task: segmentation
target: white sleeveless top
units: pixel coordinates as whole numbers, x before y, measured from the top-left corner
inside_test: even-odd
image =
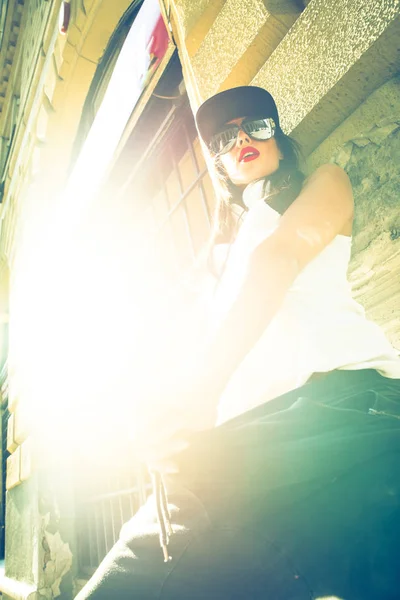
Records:
[[[336,369],[354,370],[363,369],[375,369],[388,378],[400,378],[400,358],[385,336],[380,327],[366,318],[364,310],[352,297],[350,286],[347,280],[347,272],[351,250],[351,238],[339,234],[323,251],[306,266],[291,286],[279,311],[251,350],[233,374],[220,399],[218,410],[218,424],[228,420],[260,404],[305,384],[314,372],[326,372]],[[244,201],[249,209],[235,241],[230,250],[224,272],[214,297],[213,312],[217,322],[230,307],[237,296],[245,277],[248,260],[254,249],[274,231],[281,215],[260,199],[257,189],[253,189],[251,194],[244,194]]]

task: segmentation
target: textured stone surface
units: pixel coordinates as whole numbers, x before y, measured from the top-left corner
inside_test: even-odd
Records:
[[[29,419],[26,411],[24,408],[23,402],[16,407],[15,415],[14,434],[16,443],[19,445],[28,437],[29,431]]]
[[[48,111],[45,105],[42,105],[40,108],[36,123],[36,136],[39,141],[43,143],[46,139],[47,128],[50,116]]]
[[[210,30],[207,34],[192,62],[193,71],[204,99],[216,92],[219,87],[228,76],[234,66],[252,42],[269,15],[262,0],[254,0],[250,2],[244,2],[240,0],[227,0]]]
[[[203,14],[214,2],[214,0],[196,0],[195,2],[192,0],[173,0],[173,5],[174,3],[176,13],[179,19],[181,25],[186,35],[197,25]]]
[[[7,425],[7,451],[11,453],[14,452],[17,447],[17,444],[15,440],[15,415],[11,412]]]
[[[285,36],[298,17],[300,10],[274,15],[270,14],[261,28],[255,38],[241,57],[237,62],[228,77],[223,83],[222,88],[225,89],[240,85],[247,85],[256,75],[262,67],[266,60],[273,52]]]
[[[10,578],[32,584],[34,583],[33,565],[33,561],[35,550],[32,536],[34,531],[37,530],[37,513],[36,482],[34,479],[30,479],[7,493],[6,512],[6,521],[7,525],[6,540],[6,554],[7,558],[5,568],[5,575]]]
[[[106,0],[97,0],[93,5],[91,10],[88,14],[88,20],[85,24],[85,29],[79,41],[78,51],[81,56],[96,63],[101,59],[111,36],[117,27],[120,20],[125,12],[131,4],[131,0],[114,0],[110,2]]]
[[[25,3],[24,14],[25,24],[21,50],[22,54],[21,69],[21,105],[23,105],[30,92],[30,87],[33,75],[36,65],[37,56],[39,55],[46,26],[52,3],[39,0],[31,0]]]
[[[374,43],[390,24],[399,14],[399,2],[395,0],[331,0],[312,0],[285,38],[254,79],[253,84],[264,86],[272,92],[282,115],[282,125],[286,131],[292,131]]]
[[[400,238],[392,238],[392,233],[386,229],[371,241],[367,248],[361,250],[353,257],[349,271],[349,278],[352,285],[354,297],[364,306],[367,316],[380,325],[383,329],[394,346],[400,351],[400,325],[399,321],[400,291]]]
[[[35,582],[40,593],[43,598],[53,599],[59,597],[67,599],[75,597],[72,592],[73,578],[76,574],[77,562],[73,560],[73,555],[76,555],[75,518],[75,504],[72,472],[69,464],[64,464],[55,469],[48,469],[40,474],[39,503],[40,516],[38,536],[39,541],[38,554],[38,570]]]
[[[20,477],[21,481],[27,480],[31,476],[32,472],[33,463],[32,456],[32,441],[29,437],[21,444],[20,449],[21,454],[20,461]]]
[[[20,483],[20,447],[17,447],[14,452],[14,453],[10,455],[7,459],[7,467],[6,486],[7,490],[9,490],[16,486]]]
[[[5,103],[6,97],[13,93],[10,89],[10,76],[12,69],[21,28],[22,14],[22,5],[16,2],[8,2],[6,17],[0,37],[0,118]]]
[[[356,210],[354,232],[355,237],[353,245],[355,253],[367,247],[371,241],[385,231],[389,237],[392,229],[400,228],[400,114],[399,121],[393,123],[394,130],[388,134],[389,127],[380,128],[376,126],[371,129],[370,136],[374,139],[379,140],[379,144],[371,140],[366,146],[360,147],[354,144],[351,156],[346,166],[346,170],[352,182],[356,204]],[[377,136],[379,131],[382,131],[381,137]],[[369,137],[367,132],[365,138]]]
[[[352,151],[353,144],[360,146],[367,145],[370,140],[366,137],[366,133],[375,125],[384,126],[397,120],[400,116],[400,77],[394,77],[376,90],[346,119],[323,141],[307,159],[307,166],[309,173],[320,165],[331,161],[333,156],[337,154],[340,148],[344,148],[348,142]]]
[[[358,137],[348,141],[333,154],[332,160],[346,169],[353,186],[355,203],[355,217],[353,233],[352,256],[349,272],[355,298],[365,307],[368,316],[382,326],[392,343],[400,350],[400,324],[398,319],[400,302],[400,118],[400,109],[397,120],[385,119],[370,128],[359,133]]]
[[[59,531],[53,534],[48,531],[44,530],[42,544],[46,551],[45,553],[46,557],[42,576],[39,582],[39,593],[45,598],[49,598],[49,600],[56,598],[61,595],[60,587],[63,577],[70,571],[72,564],[72,554],[68,543],[65,543],[62,539]]]
[[[181,26],[185,45],[188,52],[188,56],[194,56],[199,48],[217,16],[220,11],[224,6],[225,0],[213,0],[212,2],[208,2],[198,19],[188,24],[184,17]],[[193,2],[190,6],[196,6]]]

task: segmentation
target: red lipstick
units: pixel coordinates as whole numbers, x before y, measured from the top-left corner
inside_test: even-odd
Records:
[[[242,149],[239,156],[239,162],[248,162],[255,159],[260,155],[259,151],[254,148],[254,147],[249,146]]]

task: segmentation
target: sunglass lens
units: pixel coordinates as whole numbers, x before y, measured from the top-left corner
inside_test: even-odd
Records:
[[[258,140],[265,140],[269,139],[274,136],[275,124],[272,119],[257,119],[255,120],[247,120],[242,123],[242,127],[245,132],[253,139]]]
[[[238,131],[238,127],[232,128],[232,127],[219,132],[211,137],[210,143],[210,147],[211,151],[215,154],[222,154],[230,151],[236,142]]]
[[[267,140],[274,136],[275,130],[275,124],[272,118],[266,118],[264,119],[248,119],[243,121],[240,128],[252,139],[257,140]],[[223,154],[229,152],[235,144],[238,135],[239,127],[236,126],[225,129],[213,135],[210,141],[209,147],[213,154]]]

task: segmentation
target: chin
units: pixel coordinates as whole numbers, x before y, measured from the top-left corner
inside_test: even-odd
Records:
[[[240,188],[243,188],[253,182],[268,176],[272,175],[275,171],[259,174],[254,174],[253,176],[236,178],[237,179],[232,179],[232,183],[236,186]]]
[[[243,176],[238,179],[238,185],[247,185],[252,182],[256,181],[263,178],[268,177],[275,173],[279,168],[279,164],[269,169],[257,169],[252,172],[247,174],[243,174]]]

